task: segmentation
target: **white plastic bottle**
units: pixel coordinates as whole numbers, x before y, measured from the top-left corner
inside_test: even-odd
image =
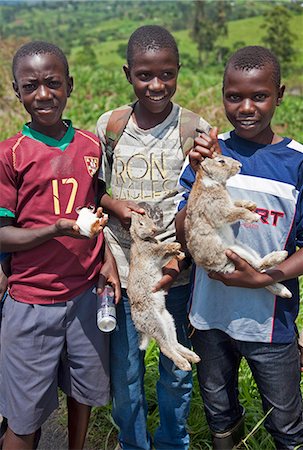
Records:
[[[104,332],[110,332],[114,330],[116,326],[116,313],[114,293],[112,286],[106,285],[101,295],[97,295],[97,324],[99,329]]]

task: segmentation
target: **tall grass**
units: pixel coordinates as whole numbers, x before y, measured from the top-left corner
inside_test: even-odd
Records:
[[[265,417],[262,409],[261,400],[255,383],[247,363],[243,360],[240,367],[239,376],[239,393],[240,401],[246,410],[245,423],[245,438],[242,446],[248,450],[274,450],[275,448],[271,437],[266,431],[263,424]],[[205,417],[202,400],[201,400],[195,367],[193,370],[193,376],[194,384],[188,426],[190,437],[190,450],[204,450],[211,449],[211,438],[208,426]],[[92,414],[90,424],[88,437],[90,449],[107,450],[113,450],[117,442],[117,429],[111,418],[110,411],[110,406],[99,408],[94,408]],[[156,384],[158,377],[158,349],[153,341],[147,351],[145,359],[146,367],[145,384],[145,388],[149,411],[147,422],[148,429],[152,435],[154,433],[159,423],[159,416],[157,399],[156,394]]]

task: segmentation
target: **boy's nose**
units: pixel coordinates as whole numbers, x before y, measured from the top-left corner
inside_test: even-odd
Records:
[[[149,89],[154,91],[159,90],[165,89],[164,88],[164,83],[158,77],[154,77],[151,81],[149,85]]]
[[[40,85],[37,89],[36,93],[36,97],[39,99],[45,99],[50,98],[51,93],[47,86],[43,85]]]
[[[250,99],[243,99],[240,106],[240,111],[247,114],[248,113],[254,112],[255,108],[254,106],[254,102]]]

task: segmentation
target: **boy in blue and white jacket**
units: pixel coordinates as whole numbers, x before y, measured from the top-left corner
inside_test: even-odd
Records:
[[[274,250],[288,250],[289,257],[277,267],[264,273],[257,272],[246,262],[228,249],[226,253],[237,269],[231,274],[207,273],[200,267],[194,268],[190,315],[190,321],[195,330],[192,339],[194,349],[201,358],[198,368],[199,382],[207,419],[212,433],[214,449],[232,448],[243,438],[244,410],[238,399],[238,371],[241,358],[245,357],[251,369],[259,390],[265,412],[273,408],[263,424],[273,437],[277,449],[293,449],[303,443],[302,401],[300,390],[299,354],[296,337],[297,331],[295,323],[299,306],[298,276],[303,273],[303,146],[290,138],[283,138],[272,132],[271,121],[276,107],[281,103],[285,87],[280,85],[280,66],[275,56],[264,47],[250,46],[239,50],[230,58],[225,69],[223,84],[223,101],[227,118],[234,127],[233,131],[220,135],[211,132],[210,136],[202,135],[190,156],[192,167],[206,156],[212,156],[214,149],[238,160],[242,163],[241,173],[228,180],[228,190],[233,199],[248,199],[255,202],[261,218],[259,222],[252,224],[239,222],[233,227],[237,239],[250,246],[262,256]],[[182,198],[178,206],[179,212],[176,219],[177,235],[184,241],[183,231],[186,201],[195,178],[194,171],[188,162],[183,169],[179,180]],[[281,280],[292,291],[292,300],[276,297],[263,287]]]

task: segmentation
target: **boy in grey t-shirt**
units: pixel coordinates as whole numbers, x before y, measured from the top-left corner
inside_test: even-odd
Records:
[[[137,98],[132,114],[114,151],[112,165],[105,155],[103,161],[101,177],[104,181],[104,193],[100,204],[111,214],[107,230],[107,240],[116,259],[122,286],[123,300],[117,307],[118,328],[111,336],[111,378],[113,401],[112,415],[120,429],[119,440],[123,449],[132,450],[136,449],[147,450],[151,449],[151,438],[146,427],[147,407],[144,390],[144,353],[139,350],[138,336],[131,319],[128,298],[126,293],[130,242],[129,229],[132,210],[142,213],[148,213],[156,223],[161,232],[157,238],[170,242],[175,240],[174,216],[175,212],[174,196],[176,191],[178,177],[182,167],[184,159],[180,138],[180,121],[182,108],[170,101],[176,90],[179,67],[179,55],[175,40],[168,31],[158,26],[144,26],[136,30],[129,40],[127,54],[128,64],[123,67],[127,78],[132,85]],[[189,449],[189,436],[186,429],[186,420],[188,415],[192,384],[191,373],[177,369],[169,359],[160,353],[159,371],[161,376],[157,384],[160,424],[156,431],[153,444],[156,449]],[[178,338],[181,343],[190,346],[187,336],[187,305],[189,294],[189,281],[188,274],[182,274],[170,288],[180,270],[178,262],[174,260],[164,269],[164,275],[157,287],[168,290],[166,305],[175,320]],[[100,117],[97,126],[97,133],[101,141],[106,146],[106,129],[111,111]],[[199,127],[208,133],[210,127],[202,118]],[[112,194],[111,198],[105,191],[110,185]]]

